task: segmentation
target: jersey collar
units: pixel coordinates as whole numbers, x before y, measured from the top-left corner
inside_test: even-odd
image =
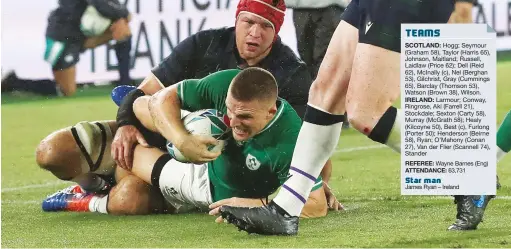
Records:
[[[258,135],[262,133],[268,129],[273,126],[273,125],[281,116],[283,112],[285,103],[279,98],[277,100],[277,105],[278,107],[277,112],[270,122],[256,135]]]

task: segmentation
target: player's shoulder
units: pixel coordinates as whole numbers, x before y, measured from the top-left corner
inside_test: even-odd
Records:
[[[293,125],[286,125],[290,127],[287,128],[291,128],[299,130],[301,127],[302,120],[293,107],[285,100],[281,98],[279,98],[279,100],[282,106],[282,122],[288,123]]]
[[[202,30],[192,35],[197,41],[199,43],[209,43],[207,44],[214,42],[218,43],[220,45],[227,44],[229,40],[230,40],[234,33],[234,27],[221,27],[223,28],[218,28],[212,29]]]
[[[306,68],[306,64],[302,61],[290,47],[285,44],[278,38],[276,42],[273,47],[268,59],[269,59],[269,64],[268,68],[274,75],[279,82],[285,78],[289,78],[290,74],[292,74]]]
[[[223,70],[212,73],[201,79],[202,82],[221,84],[221,83],[230,84],[232,80],[237,75],[242,71],[239,69],[226,69],[228,70]]]

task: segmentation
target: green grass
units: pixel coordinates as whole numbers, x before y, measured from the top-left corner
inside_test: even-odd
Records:
[[[48,194],[67,186],[65,182],[59,182],[49,173],[38,168],[34,161],[34,150],[39,141],[54,130],[74,124],[82,120],[110,119],[115,117],[116,109],[108,94],[110,88],[93,88],[79,93],[77,97],[65,99],[53,99],[37,98],[29,100],[25,97],[2,96],[2,223],[2,247],[302,247],[447,247],[451,248],[468,247],[511,247],[511,201],[507,199],[497,199],[492,201],[486,213],[486,218],[477,231],[463,232],[446,232],[446,227],[453,221],[455,210],[452,200],[428,197],[404,197],[399,194],[400,156],[385,148],[342,152],[343,149],[377,144],[352,130],[343,132],[338,152],[333,156],[334,168],[331,185],[348,210],[340,213],[331,212],[327,217],[300,221],[300,234],[295,237],[270,237],[246,234],[238,231],[230,225],[213,223],[215,218],[204,214],[164,215],[123,217],[86,213],[42,213],[39,202]],[[498,117],[500,122],[511,106],[511,62],[500,62],[498,68]],[[511,156],[507,156],[499,165],[498,171],[504,186],[499,192],[499,196],[511,196]],[[42,186],[22,189],[12,189],[37,184]]]

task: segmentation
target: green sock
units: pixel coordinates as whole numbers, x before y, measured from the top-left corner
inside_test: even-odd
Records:
[[[504,120],[500,126],[497,132],[497,144],[498,148],[497,161],[498,161],[507,153],[511,150],[511,110],[506,116]]]

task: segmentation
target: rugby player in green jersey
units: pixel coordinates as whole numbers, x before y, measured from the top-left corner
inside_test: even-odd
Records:
[[[163,151],[139,145],[135,148],[133,166],[130,174],[120,180],[108,195],[104,196],[90,194],[85,196],[76,195],[67,201],[74,204],[62,209],[69,211],[95,211],[105,213],[137,213],[142,212],[141,208],[147,208],[146,212],[185,212],[193,210],[212,210],[211,214],[217,214],[219,206],[225,204],[243,206],[260,206],[267,203],[267,197],[273,193],[288,179],[292,155],[302,121],[289,103],[277,96],[278,91],[275,78],[266,70],[254,67],[243,70],[234,69],[217,72],[202,79],[185,80],[175,85],[166,88],[151,97],[139,97],[134,104],[134,111],[137,117],[146,128],[159,133],[176,146],[192,163],[179,162]],[[181,109],[193,112],[204,109],[215,109],[227,115],[232,131],[232,137],[227,139],[223,152],[211,152],[206,147],[219,142],[212,137],[193,135],[186,130],[181,119]],[[137,190],[129,190],[129,184],[123,184],[124,179],[137,177],[160,190],[165,200],[164,204],[159,203],[158,198],[151,198],[151,204],[134,207],[131,201],[137,197]],[[326,215],[328,207],[321,180],[318,178],[301,216],[306,217],[318,217]]]

